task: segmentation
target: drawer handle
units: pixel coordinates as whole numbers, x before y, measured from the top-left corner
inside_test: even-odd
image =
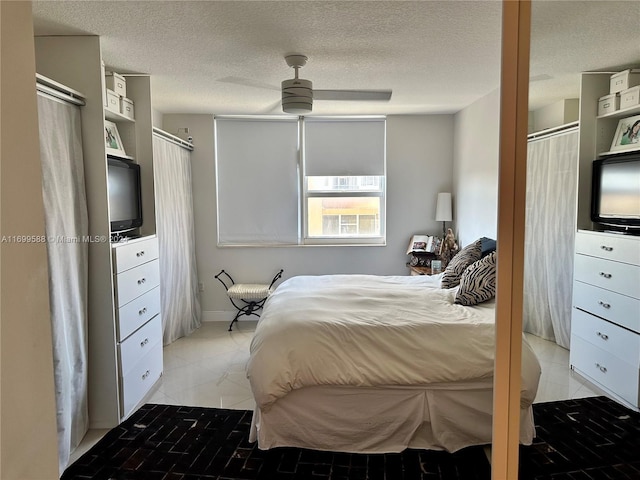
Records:
[[[150,371],[148,369],[142,376],[142,380],[144,380],[150,375]]]
[[[612,277],[612,274],[604,272],[599,272],[599,275],[603,277],[608,279]]]
[[[604,245],[601,245],[601,249],[606,250],[604,251],[611,252],[613,249],[613,247]]]
[[[147,310],[145,306],[144,309],[143,307],[140,311],[139,309],[139,315],[141,315],[145,314]]]
[[[607,372],[607,368],[603,366],[598,363],[595,363],[596,367],[603,373],[605,373]]]
[[[602,306],[603,308],[607,309],[611,308],[611,305],[602,301],[598,301],[598,304]]]
[[[609,338],[607,334],[604,334],[600,332],[596,332],[597,336],[598,336],[602,339],[606,341]]]
[[[140,342],[140,345],[142,349],[147,343],[148,345],[148,338],[145,338],[144,341]]]
[[[139,251],[141,252],[137,252],[136,255],[137,257],[141,257],[144,256],[145,252],[143,251]]]
[[[146,280],[144,277],[140,279],[136,282],[140,285],[145,283],[146,281]]]

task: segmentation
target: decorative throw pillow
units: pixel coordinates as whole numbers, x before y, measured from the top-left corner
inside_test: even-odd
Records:
[[[459,288],[455,298],[455,303],[467,306],[475,305],[491,299],[495,297],[496,285],[496,253],[493,252],[474,263],[465,270],[461,276]]]
[[[443,274],[441,281],[442,288],[452,288],[458,285],[460,281],[460,277],[467,267],[481,258],[481,240],[479,239],[461,249],[451,260],[448,264]]]
[[[496,250],[496,241],[493,239],[487,237],[483,237],[479,240],[481,240],[481,257],[483,257]]]

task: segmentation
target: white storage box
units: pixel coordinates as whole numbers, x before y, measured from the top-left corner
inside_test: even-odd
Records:
[[[617,93],[630,88],[634,86],[640,85],[640,70],[634,69],[629,69],[618,73],[611,76],[610,81],[610,94]]]
[[[620,109],[624,109],[640,105],[640,84],[639,86],[635,86],[620,92]]]
[[[120,113],[120,102],[119,97],[114,91],[110,89],[106,89],[107,109],[114,112]]]
[[[126,79],[122,76],[114,72],[107,72],[106,76],[105,76],[107,88],[113,90],[116,94],[121,96],[126,97]]]
[[[134,111],[134,104],[132,100],[124,97],[120,97],[120,113],[125,116],[129,118],[134,119],[135,118]]]
[[[601,97],[598,101],[598,116],[599,116],[614,112],[620,108],[620,96],[616,93],[608,95]]]

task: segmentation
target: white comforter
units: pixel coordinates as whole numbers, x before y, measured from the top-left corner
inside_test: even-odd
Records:
[[[267,300],[252,342],[247,372],[258,407],[266,412],[274,402],[292,390],[314,385],[380,386],[389,385],[422,385],[492,377],[494,357],[494,302],[488,302],[476,307],[467,307],[454,304],[455,290],[439,289],[439,277],[409,276],[331,275],[326,276],[298,276],[284,281]]]

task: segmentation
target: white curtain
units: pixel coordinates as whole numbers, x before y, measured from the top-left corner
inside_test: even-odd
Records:
[[[569,347],[570,335],[574,242],[576,227],[576,211],[578,148],[578,134],[576,129],[569,132],[530,141],[528,145],[526,207],[524,284],[524,307],[523,318],[525,331],[555,342],[565,348]]]
[[[189,151],[169,141],[154,135],[153,142],[153,151],[156,215],[156,227],[159,245],[161,286],[161,308],[163,324],[163,343],[167,345],[179,338],[189,334],[201,325],[201,310],[198,295],[198,285],[195,252],[195,242],[190,155]]]
[[[83,240],[88,234],[88,222],[83,163],[80,108],[39,94],[38,99],[39,131],[41,155],[43,194],[45,217],[45,229],[49,271],[49,287],[52,330],[58,437],[59,466],[61,474],[68,464],[70,453],[78,446],[88,429],[87,378],[87,318],[88,244]]]

